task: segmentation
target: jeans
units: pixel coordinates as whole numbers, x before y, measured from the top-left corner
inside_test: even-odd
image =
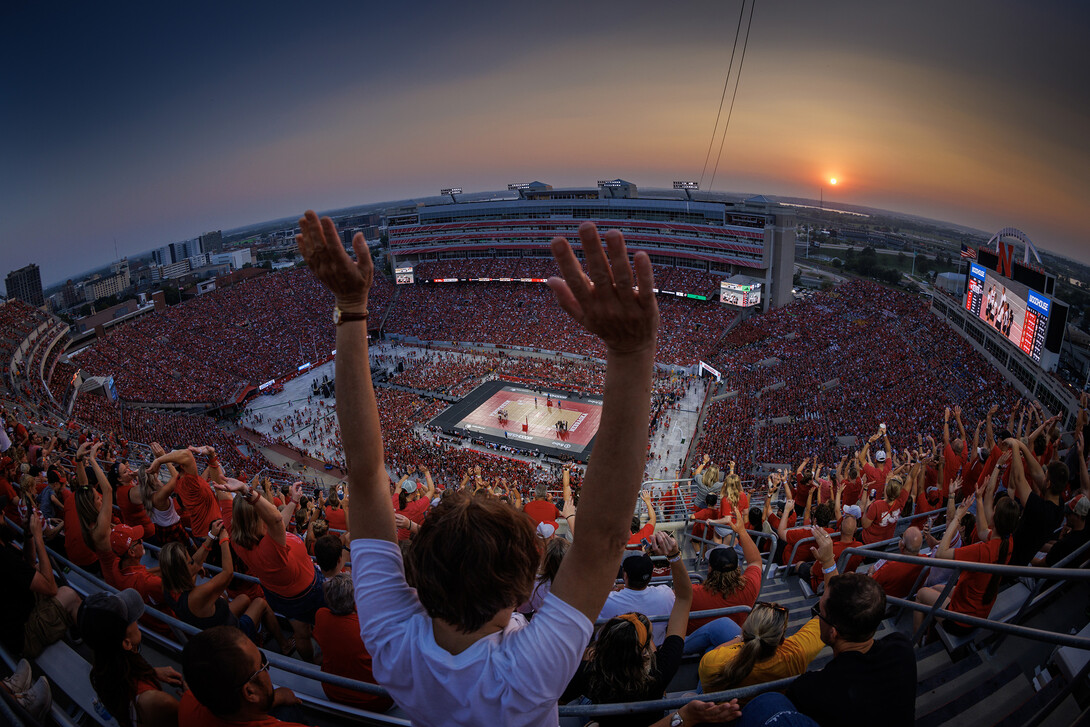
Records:
[[[732,620],[728,617],[721,617],[701,626],[686,638],[684,646],[684,654],[688,655],[705,653],[709,650],[730,641],[741,634],[741,628]]]
[[[818,723],[809,717],[800,713],[786,696],[777,692],[767,692],[756,697],[745,706],[741,719],[735,727],[819,727]]]

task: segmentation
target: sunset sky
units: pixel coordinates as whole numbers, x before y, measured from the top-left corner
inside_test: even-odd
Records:
[[[539,180],[563,187],[622,176],[642,187],[668,187],[673,179],[700,179],[741,8],[732,1],[676,3],[406,3],[395,7],[370,3],[190,3],[165,8],[157,3],[6,3],[0,13],[0,273],[36,261],[47,285],[114,259],[114,243],[122,256],[202,234],[302,212],[436,194],[440,187],[460,186],[469,191],[505,189],[508,182]],[[1014,1],[892,3],[763,1],[757,3],[738,92],[713,190],[817,197],[823,184],[826,199],[918,214],[994,231],[1009,225],[1023,229],[1038,246],[1090,263],[1084,208],[1090,198],[1088,4]]]

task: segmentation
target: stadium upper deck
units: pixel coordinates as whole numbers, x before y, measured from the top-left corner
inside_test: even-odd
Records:
[[[615,227],[623,231],[630,251],[645,250],[655,264],[705,271],[726,278],[742,273],[761,282],[766,292],[763,302],[764,310],[790,303],[794,256],[795,212],[759,196],[735,204],[701,195],[672,194],[664,190],[653,190],[650,196],[639,196],[635,185],[615,179],[592,188],[558,189],[539,183],[518,190],[518,198],[460,202],[455,194],[444,202],[432,199],[415,206],[387,212],[387,230],[391,259],[398,267],[419,262],[466,258],[549,258],[549,240],[558,235],[570,238],[581,256],[576,233],[580,222],[593,219],[602,229]]]

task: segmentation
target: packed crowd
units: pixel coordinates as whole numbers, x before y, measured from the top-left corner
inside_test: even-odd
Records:
[[[89,681],[102,707],[121,725],[304,725],[309,718],[297,694],[273,683],[264,645],[335,675],[384,686],[386,696],[323,684],[329,700],[380,712],[396,704],[415,724],[558,724],[557,703],[602,704],[660,699],[676,676],[683,654],[699,654],[702,693],[670,715],[658,710],[599,719],[599,724],[684,725],[703,723],[834,725],[879,712],[890,725],[912,724],[917,685],[914,646],[901,632],[874,639],[892,594],[935,604],[945,582],[931,584],[894,561],[837,564],[845,547],[888,541],[909,513],[934,513],[933,525],[903,529],[897,548],[904,553],[983,563],[1053,565],[1089,540],[1090,484],[1085,447],[1090,399],[1084,395],[1074,431],[1065,432],[1036,405],[1007,404],[1004,392],[967,386],[960,401],[935,388],[894,400],[913,410],[881,417],[858,400],[845,429],[865,437],[853,451],[832,457],[822,437],[803,431],[774,456],[799,466],[769,475],[765,488],[746,492],[731,448],[706,433],[691,492],[678,492],[703,525],[709,576],[694,588],[676,539],[656,530],[651,495],[641,488],[648,434],[641,423],[670,416],[670,404],[695,382],[682,378],[654,380],[654,353],[661,305],[650,292],[651,264],[637,254],[634,274],[643,293],[633,291],[622,239],[611,233],[607,246],[623,264],[612,267],[591,224],[579,230],[593,276],[618,280],[590,291],[570,247],[558,248],[556,296],[606,358],[599,440],[607,442],[584,469],[547,470],[510,457],[480,467],[480,453],[407,435],[438,404],[413,393],[372,388],[366,329],[355,321],[336,326],[338,444],[353,464],[345,484],[307,497],[300,486],[229,477],[231,443],[216,447],[204,418],[115,411],[94,405],[79,416],[116,427],[48,429],[5,407],[0,435],[0,505],[15,527],[0,530],[0,577],[15,588],[0,604],[0,644],[23,660],[1,687],[18,707],[41,721],[48,709],[50,685],[29,662],[59,640],[82,640],[91,661]],[[794,320],[768,322],[765,345],[807,384],[822,381],[792,361],[815,354],[791,335],[800,322],[813,327],[817,345],[845,325],[881,352],[855,369],[845,361],[843,379],[872,396],[891,393],[897,372],[935,376],[913,363],[925,355],[913,347],[898,361],[864,309],[876,291],[848,286],[842,302],[820,298]],[[368,305],[370,260],[350,261],[333,229],[308,212],[301,224],[300,248],[344,311]],[[781,549],[766,556],[790,567],[821,592],[806,623],[789,637],[789,608],[758,601],[763,555],[748,531],[776,531]],[[140,651],[142,628],[155,628],[149,607],[181,620],[190,631],[176,668],[152,666]],[[987,617],[1002,583],[995,576],[962,572],[946,606],[954,613]],[[85,593],[58,583],[51,551],[120,591]],[[764,693],[747,703],[713,698],[716,692],[796,676],[784,693]],[[720,363],[729,381],[768,387],[766,372]],[[929,324],[903,300],[882,300],[918,333]],[[750,610],[721,618],[689,619],[693,612],[736,605]],[[957,374],[960,361],[932,350],[928,363]],[[757,356],[752,341],[730,351],[741,362]],[[808,669],[825,645],[834,655],[823,669]],[[665,564],[672,584],[650,585],[656,568]],[[646,525],[631,516],[638,497],[650,516]],[[158,548],[157,569],[149,569],[145,542]],[[147,437],[138,449],[116,435],[123,425],[128,438]],[[791,556],[791,545],[810,538],[814,545]],[[325,404],[297,416],[322,420]],[[847,339],[838,343],[860,357],[864,348]],[[804,414],[813,401],[800,393],[795,403]],[[834,696],[851,689],[851,711]]]
[[[811,453],[829,462],[847,449],[837,444],[836,437],[855,437],[885,422],[891,432],[930,432],[932,411],[944,401],[959,401],[969,417],[978,421],[993,404],[1008,408],[1016,399],[1015,391],[971,346],[926,311],[926,304],[913,297],[887,290],[868,282],[851,282],[802,302],[745,321],[727,335],[713,365],[724,374],[721,391],[738,393],[709,406],[703,429],[705,448],[717,458],[739,457],[739,468],[747,472],[762,464],[795,461]]]
[[[110,330],[105,338],[79,354],[75,362],[92,374],[113,375],[123,399],[148,402],[223,402],[238,394],[244,385],[254,385],[293,372],[302,363],[324,359],[333,348],[333,336],[328,322],[333,300],[306,270],[290,270],[249,279],[225,289],[212,292]],[[373,315],[380,319],[393,287],[381,278],[377,281]]]

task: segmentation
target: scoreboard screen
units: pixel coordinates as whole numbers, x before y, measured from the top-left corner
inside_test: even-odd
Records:
[[[720,303],[742,307],[754,307],[761,304],[761,284],[741,284],[722,281],[720,285]]]
[[[1018,282],[997,275],[983,266],[971,263],[965,304],[967,310],[1012,342],[1036,363],[1040,365],[1053,301],[1047,297]]]
[[[395,282],[397,285],[412,284],[414,283],[414,268],[411,266],[407,266],[403,267],[395,267]]]

